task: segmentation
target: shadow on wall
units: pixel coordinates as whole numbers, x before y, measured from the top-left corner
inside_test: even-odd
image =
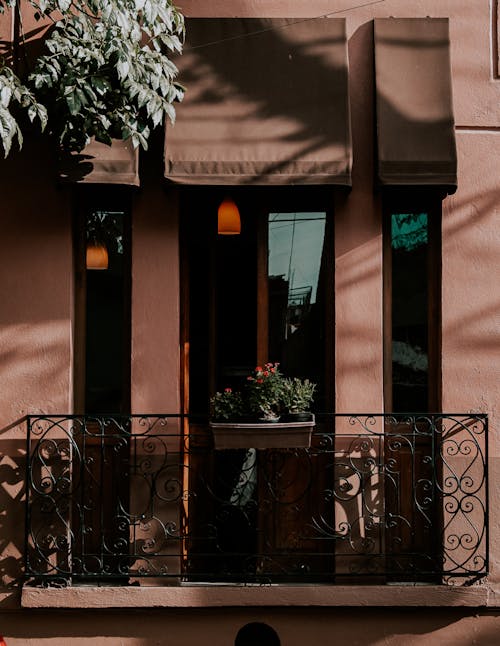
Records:
[[[492,143],[484,141],[478,148],[473,140],[467,143],[460,141],[462,174],[467,173],[465,185],[458,187],[457,193],[446,200],[443,206],[443,272],[448,282],[443,284],[443,296],[445,319],[443,323],[443,337],[448,347],[453,349],[453,363],[463,368],[468,365],[467,375],[471,369],[470,356],[481,368],[475,379],[481,378],[493,395],[497,379],[495,372],[497,363],[494,358],[500,349],[497,323],[500,319],[500,304],[494,284],[498,276],[498,206],[500,202],[500,190],[496,159],[500,157]],[[461,297],[465,289],[468,294],[467,298]],[[476,134],[467,136],[478,138]],[[490,408],[494,401],[489,401]]]
[[[497,646],[500,627],[500,616],[498,612],[481,613],[476,610],[466,610],[437,608],[431,609],[414,608],[410,609],[376,608],[336,609],[298,608],[267,611],[211,608],[204,610],[159,609],[143,612],[91,610],[91,622],[88,614],[71,611],[35,613],[28,611],[2,615],[2,631],[7,644],[10,640],[47,640],[57,638],[70,646],[86,638],[98,640],[103,638],[128,646],[155,646],[160,643],[164,646],[197,646],[201,643],[211,643],[217,646],[262,646],[268,645],[301,646],[318,643],[324,646],[336,646],[340,644],[355,644],[359,646],[376,646],[382,643],[394,646],[468,646],[473,643],[479,643],[483,646]],[[235,641],[243,623],[254,618],[273,626],[280,641],[256,642]]]
[[[26,488],[25,484],[26,472],[26,439],[13,439],[7,439],[0,438],[0,582],[0,587],[7,591],[17,588],[22,582],[24,570],[24,554],[25,500]],[[21,435],[26,433],[26,418],[18,420],[0,432],[2,436],[15,429]],[[0,606],[9,605],[9,600],[5,599]]]
[[[317,152],[322,159],[321,150],[344,149],[348,137],[344,127],[348,121],[347,114],[331,115],[329,120],[325,120],[322,96],[317,103],[313,100],[318,94],[318,88],[326,88],[338,110],[345,111],[346,105],[343,96],[346,83],[346,69],[339,64],[343,41],[342,37],[334,38],[329,33],[327,41],[320,30],[315,41],[301,42],[301,21],[293,21],[282,28],[270,28],[267,22],[255,18],[244,23],[234,20],[234,28],[249,29],[246,33],[233,32],[231,20],[227,18],[217,42],[207,36],[201,23],[188,24],[188,34],[192,39],[192,46],[187,46],[179,62],[181,70],[180,81],[188,88],[184,119],[200,119],[196,106],[207,106],[212,116],[212,124],[218,118],[231,120],[231,147],[234,152],[239,141],[244,147],[246,134],[254,143],[259,135],[245,132],[244,128],[251,122],[258,132],[262,123],[269,122],[263,132],[267,139],[259,141],[259,146],[273,150],[273,140],[281,147],[293,152],[280,162],[269,161],[264,170],[257,170],[242,183],[259,184],[264,174],[281,172],[297,160],[314,159]],[[268,74],[270,55],[276,62],[277,68],[286,70],[291,63],[297,71],[296,75],[287,73],[281,84],[276,73]],[[229,115],[225,106],[229,100],[236,106],[236,114]],[[339,58],[338,62],[324,47],[329,45]],[[197,93],[193,99],[189,99],[190,85]],[[219,145],[218,134],[213,131],[214,145]],[[247,55],[252,55],[252,64],[244,63]],[[246,51],[245,44],[251,40],[253,46]],[[210,141],[205,140],[204,145],[210,147]],[[182,105],[177,110],[182,115]]]

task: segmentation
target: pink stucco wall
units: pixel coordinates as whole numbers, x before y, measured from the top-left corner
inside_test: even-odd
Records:
[[[500,176],[500,83],[498,63],[498,0],[416,0],[410,3],[393,0],[369,4],[350,0],[311,0],[301,3],[290,0],[184,0],[181,7],[188,16],[264,16],[313,17],[334,11],[347,18],[354,150],[353,189],[348,198],[338,198],[335,205],[336,309],[336,394],[338,411],[382,411],[382,246],[380,205],[373,191],[373,82],[371,62],[371,21],[374,17],[449,16],[450,25],[453,86],[459,160],[459,189],[443,203],[443,287],[442,327],[443,411],[486,411],[490,416],[490,484],[491,572],[479,604],[492,606],[488,612],[453,609],[401,610],[282,608],[139,611],[115,610],[88,613],[26,610],[2,614],[1,609],[20,603],[9,584],[20,575],[22,544],[24,426],[18,422],[28,412],[71,412],[73,324],[71,209],[68,191],[56,187],[52,164],[40,164],[40,159],[53,159],[53,150],[45,144],[27,141],[23,153],[1,163],[2,183],[0,253],[0,465],[4,483],[0,491],[0,555],[5,586],[0,596],[0,632],[10,644],[49,643],[53,646],[93,642],[112,645],[199,644],[201,637],[219,646],[230,646],[239,627],[250,621],[266,621],[278,631],[285,646],[313,643],[406,644],[499,644],[500,568],[500,479],[498,427],[500,367],[500,262]],[[174,411],[179,409],[179,267],[177,199],[163,190],[160,168],[156,168],[155,182],[147,180],[135,198],[133,236],[132,411]],[[389,591],[396,606],[405,597],[395,588]],[[424,587],[413,592],[424,604],[428,595]],[[2,39],[9,30],[6,17],[0,19]],[[353,604],[366,605],[366,596],[354,594]],[[304,606],[312,602],[304,589]]]
[[[86,646],[90,643],[105,646],[197,646],[208,643],[218,646],[232,646],[239,629],[247,623],[258,621],[267,623],[278,633],[282,646],[301,646],[315,644],[330,646],[349,644],[356,646],[427,646],[432,643],[441,646],[497,646],[500,629],[500,616],[493,614],[484,614],[475,610],[440,609],[423,611],[419,609],[377,610],[364,608],[328,609],[302,608],[291,613],[286,610],[250,609],[189,610],[181,611],[168,609],[145,612],[111,613],[92,611],[77,613],[48,612],[42,615],[30,613],[2,615],[3,635],[7,646],[49,645],[54,646]]]
[[[132,238],[133,242],[132,311],[131,404],[133,413],[153,412],[176,413],[180,412],[180,347],[179,343],[180,325],[178,222],[178,195],[174,192],[166,193],[161,175],[152,173],[144,178],[143,189],[135,196]]]

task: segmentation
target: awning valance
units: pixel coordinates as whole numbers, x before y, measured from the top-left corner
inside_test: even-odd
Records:
[[[179,80],[186,88],[185,100],[177,106],[177,120],[174,126],[167,124],[165,146],[165,176],[172,182],[183,184],[235,185],[298,184],[331,184],[350,185],[351,151],[346,32],[344,19],[318,19],[314,20],[229,18],[225,19],[194,18],[187,20],[185,52],[175,61],[179,68]]]
[[[388,18],[374,20],[378,181],[381,186],[437,186],[453,192],[457,184],[457,163],[452,98],[448,18]]]
[[[69,153],[62,156],[59,162],[59,175],[62,181],[77,183],[124,185],[139,186],[139,149],[134,149],[130,139],[126,141],[114,140],[111,146],[92,140],[81,153]]]

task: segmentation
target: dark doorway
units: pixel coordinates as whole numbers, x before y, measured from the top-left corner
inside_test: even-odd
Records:
[[[181,227],[183,255],[183,336],[185,380],[184,409],[192,415],[190,431],[211,438],[207,425],[210,396],[226,388],[240,390],[257,365],[278,361],[287,376],[306,378],[318,384],[315,411],[332,411],[333,393],[333,223],[327,194],[317,190],[283,190],[235,189],[230,192],[241,213],[241,234],[227,236],[217,235],[217,207],[227,195],[227,191],[201,188],[188,190],[182,197]],[[312,505],[327,504],[319,492],[325,488],[326,469],[321,467],[325,457],[320,451],[300,454],[236,450],[213,452],[203,458],[194,454],[190,456],[192,487],[209,488],[205,498],[190,499],[191,536],[189,561],[194,571],[203,572],[210,553],[210,578],[230,580],[303,577],[298,565],[306,551],[315,574],[326,570],[331,578],[333,570],[332,562],[326,564],[322,550],[332,549],[332,545],[319,548],[307,525],[313,512]],[[280,477],[288,482],[286,489],[276,486]],[[237,486],[244,475],[245,488]]]

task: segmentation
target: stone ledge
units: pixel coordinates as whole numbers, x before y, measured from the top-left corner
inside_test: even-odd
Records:
[[[335,607],[339,606],[386,607],[396,606],[405,607],[495,607],[497,600],[494,594],[491,599],[488,586],[464,587],[414,585],[366,586],[288,586],[284,585],[252,586],[183,585],[176,587],[105,587],[79,586],[63,588],[39,588],[23,586],[21,604],[24,608],[69,608],[73,609],[96,608],[155,608],[162,607],[187,608],[265,606],[270,607],[298,606]]]

